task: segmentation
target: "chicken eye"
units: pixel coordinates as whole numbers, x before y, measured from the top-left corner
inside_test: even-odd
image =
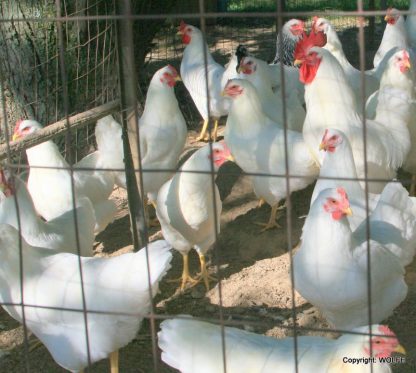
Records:
[[[252,65],[254,63],[252,61],[248,61],[247,64],[248,65]]]
[[[191,28],[187,28],[187,31],[190,32],[193,30]]]
[[[337,140],[337,136],[335,135],[334,135],[329,139],[332,141],[336,141]]]

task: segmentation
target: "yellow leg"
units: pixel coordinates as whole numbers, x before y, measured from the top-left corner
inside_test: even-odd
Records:
[[[255,224],[262,226],[264,226],[264,228],[260,231],[262,232],[275,228],[281,228],[281,226],[276,222],[277,213],[279,209],[278,205],[276,205],[272,207],[271,212],[269,219],[270,220],[266,223],[260,223],[256,222]]]
[[[208,120],[204,120],[203,126],[200,134],[196,139],[196,141],[203,141],[208,127],[208,122],[209,122]]]
[[[190,276],[189,267],[189,259],[188,254],[182,254],[183,258],[183,270],[182,275],[180,278],[176,279],[168,280],[168,282],[181,282],[180,290],[183,291],[189,282],[191,287],[195,285],[199,282]]]
[[[258,207],[260,207],[266,202],[264,198],[260,198],[258,203]]]
[[[119,371],[119,352],[120,351],[116,350],[109,355],[110,365],[110,372],[113,373],[118,373]]]
[[[206,267],[206,260],[204,255],[202,254],[199,255],[200,261],[200,265],[201,271],[197,278],[198,283],[199,282],[202,280],[203,280],[207,291],[209,290],[209,281],[217,281],[217,279],[209,274]]]
[[[215,119],[214,123],[213,136],[213,140],[214,142],[217,141],[217,137],[218,125],[218,119]]]

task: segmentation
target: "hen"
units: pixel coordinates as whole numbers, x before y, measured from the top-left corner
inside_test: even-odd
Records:
[[[366,221],[353,233],[346,217],[352,213],[347,195],[343,188],[322,190],[312,205],[303,229],[301,246],[294,256],[293,263],[294,284],[297,291],[312,304],[321,310],[326,319],[338,329],[350,329],[369,324],[369,305],[371,301],[371,322],[376,323],[386,319],[405,298],[407,294],[407,286],[404,280],[404,265],[414,253],[414,248],[407,247],[402,238],[402,232],[394,226],[383,220],[383,210],[379,215],[375,211],[370,219],[370,241],[366,240]],[[416,220],[412,220],[409,229],[415,234]],[[371,278],[371,300],[368,293],[368,278]],[[367,256],[367,244],[370,244],[371,256]],[[367,266],[370,258],[370,275]]]
[[[362,223],[367,216],[366,205],[365,192],[358,181],[353,157],[351,147],[347,138],[342,132],[334,129],[326,130],[321,143],[320,148],[326,152],[320,171],[319,178],[315,186],[311,200],[311,206],[322,190],[329,188],[334,188],[342,186],[346,191],[354,213],[353,215],[347,218],[353,231]],[[409,240],[408,246],[416,246],[414,239],[415,232],[408,228],[412,226],[411,222],[416,219],[416,199],[408,197],[408,193],[404,187],[397,182],[391,182],[386,185],[381,194],[369,194],[368,199],[369,204],[368,208],[372,219],[383,211],[383,221],[387,222],[401,231],[405,240]],[[344,180],[348,178],[351,180]]]
[[[230,102],[227,98],[221,96],[221,92],[226,82],[230,77],[225,71],[224,67],[215,62],[210,53],[201,31],[197,28],[181,21],[178,33],[182,36],[182,41],[186,46],[184,51],[180,69],[180,73],[184,84],[204,121],[203,128],[197,140],[204,140],[208,126],[209,116],[214,118],[213,140],[216,140],[219,117],[229,114],[228,113]],[[234,62],[228,66],[230,73],[235,73]],[[206,52],[207,65],[205,68],[204,57]]]
[[[327,42],[324,47],[326,49],[330,51],[338,61],[342,67],[348,81],[356,96],[356,100],[357,104],[368,98],[372,93],[378,89],[381,77],[388,59],[391,56],[392,52],[386,53],[382,60],[375,69],[366,71],[364,72],[365,86],[365,96],[362,98],[362,87],[361,89],[362,80],[361,71],[354,68],[345,56],[341,42],[333,26],[327,19],[323,18],[314,17],[312,27],[313,32],[317,33],[320,32],[324,32],[327,38]]]
[[[275,64],[279,63],[282,61],[284,65],[294,67],[294,51],[296,44],[299,40],[303,38],[305,31],[305,25],[303,21],[298,19],[289,19],[283,26],[281,31],[282,35],[278,34],[276,41],[276,54],[274,58],[272,63]],[[282,42],[282,58],[280,58],[280,42]]]
[[[338,373],[343,372],[370,372],[370,366],[363,363],[352,367],[351,360],[345,361],[346,356],[349,359],[370,359],[370,344],[376,361],[372,366],[372,373],[387,373],[391,371],[388,363],[378,359],[390,357],[394,352],[405,354],[405,349],[400,345],[396,335],[385,325],[372,325],[371,330],[372,334],[371,339],[368,334],[370,330],[368,326],[356,328],[352,331],[358,334],[344,334],[335,340],[322,337],[308,336],[297,336],[297,362],[295,366],[294,343],[293,338],[277,339],[249,332],[231,327],[224,327],[224,331],[220,326],[188,318],[165,320],[161,324],[161,330],[158,334],[159,346],[162,351],[161,359],[167,364],[183,373],[216,373],[224,371],[224,363],[223,354],[225,354],[226,372],[231,373],[260,373],[314,372]],[[223,331],[225,342],[225,352],[223,348]]]
[[[216,172],[222,164],[228,160],[232,160],[229,150],[223,143],[212,143],[212,154],[208,145],[199,149],[184,163],[176,175],[162,186],[158,194],[156,213],[160,222],[163,236],[183,257],[183,272],[180,279],[182,291],[188,282],[195,284],[203,280],[208,291],[210,277],[206,269],[205,254],[215,242],[217,234],[220,230],[220,217],[222,206],[218,189],[216,185],[212,188],[211,166]],[[200,259],[201,271],[199,280],[195,280],[189,275],[188,254],[193,246],[198,253]]]
[[[414,196],[416,180],[416,114],[415,91],[414,87],[415,83],[414,73],[414,69],[411,65],[411,61],[410,54],[405,50],[400,50],[394,54],[393,58],[391,58],[380,84],[380,89],[373,94],[367,102],[366,107],[367,118],[374,119],[376,115],[376,110],[379,105],[385,105],[382,101],[390,100],[393,96],[397,105],[396,115],[403,113],[408,120],[408,128],[410,135],[410,150],[403,165],[403,169],[409,172],[413,175],[413,181],[411,187],[411,194]],[[410,105],[411,112],[410,117],[407,114],[407,110],[400,110],[401,107]]]
[[[252,83],[256,89],[260,100],[262,104],[262,108],[265,114],[273,121],[283,125],[284,121],[283,116],[283,97],[280,87],[272,87],[270,78],[271,66],[263,61],[251,56],[241,58],[239,69],[242,78],[246,79]],[[285,90],[285,95],[287,127],[292,130],[301,132],[306,113],[298,97],[300,93],[297,89],[299,82],[299,75],[297,69],[295,76],[288,76],[285,80],[286,89]],[[280,71],[274,71],[275,74],[280,74]]]
[[[151,299],[158,291],[158,283],[170,267],[171,256],[170,247],[165,241],[157,241],[149,244],[148,249],[109,258],[84,258],[68,253],[51,254],[50,250],[29,245],[22,238],[22,249],[24,273],[24,283],[20,284],[19,237],[18,232],[10,225],[0,225],[0,299],[4,309],[17,321],[22,322],[21,287],[24,286],[24,314],[26,326],[36,335],[47,348],[56,362],[69,371],[80,371],[88,365],[88,358],[92,363],[110,356],[112,367],[118,356],[118,350],[135,338],[143,317],[151,310]],[[79,270],[81,259],[83,287],[81,285]],[[83,309],[85,304],[88,312],[84,317]],[[88,346],[85,338],[88,331]]]
[[[68,164],[60,153],[56,144],[49,140],[26,150],[27,157],[30,168],[28,183],[28,188],[37,212],[48,221],[57,217],[68,211],[74,209],[71,176]],[[96,224],[95,233],[102,231],[112,220],[116,211],[115,203],[108,199],[113,189],[114,183],[114,175],[102,169],[106,166],[101,163],[99,155],[82,160],[74,167],[73,178],[76,204],[77,198],[88,197],[93,205]],[[24,120],[17,123],[14,132],[13,139],[17,139],[39,131],[43,128],[39,123],[33,120]]]
[[[398,10],[394,8],[389,8],[385,17],[385,21],[387,22],[380,45],[374,57],[373,64],[376,69],[378,65],[382,60],[385,54],[393,48],[406,49],[408,46],[408,42],[406,30],[404,17],[400,14]]]
[[[37,214],[33,202],[24,182],[19,177],[15,176],[11,179],[6,177],[4,171],[0,169],[0,224],[8,224],[21,231],[22,235],[29,244],[55,250],[61,252],[68,252],[85,256],[93,256],[94,231],[95,221],[94,212],[90,201],[85,197],[77,199],[77,206],[76,210],[69,210],[61,215],[47,222],[43,221]],[[77,239],[75,227],[77,226],[79,242],[79,252],[78,250]],[[74,213],[75,211],[77,222],[75,226]],[[15,197],[18,200],[16,205]]]
[[[297,46],[295,56],[302,65],[300,69],[300,78],[305,85],[306,116],[303,128],[303,136],[315,158],[322,164],[322,157],[318,152],[319,143],[326,128],[334,128],[343,131],[349,139],[352,148],[358,176],[363,179],[367,177],[371,179],[388,180],[394,177],[398,168],[402,165],[410,148],[409,134],[407,123],[411,114],[410,103],[405,103],[391,92],[385,92],[383,103],[378,105],[376,120],[366,120],[367,146],[367,173],[364,164],[363,121],[356,109],[355,97],[341,66],[330,52],[314,45],[322,45],[324,40],[320,34],[311,33],[310,37],[302,40]],[[380,193],[384,185],[381,181],[370,181],[369,185],[370,191],[374,193]]]
[[[276,222],[276,217],[279,202],[287,196],[285,156],[285,132],[283,128],[274,122],[263,113],[262,106],[255,88],[248,80],[234,79],[228,82],[223,93],[231,98],[233,102],[230,111],[225,132],[225,140],[239,166],[248,174],[256,174],[253,178],[253,185],[255,194],[266,201],[272,208],[270,218],[264,229],[268,229],[279,226]],[[304,188],[314,180],[318,173],[318,169],[300,133],[295,131],[287,130],[288,168],[287,172],[290,176],[290,193]]]
[[[139,121],[141,162],[143,172],[142,176],[143,180],[144,193],[153,204],[156,200],[157,194],[160,188],[172,175],[177,166],[179,158],[183,150],[185,144],[187,132],[186,122],[180,109],[173,89],[176,83],[180,78],[177,72],[172,66],[168,65],[155,73],[150,83],[147,94],[144,111]],[[164,170],[162,171],[152,172],[152,170]]]

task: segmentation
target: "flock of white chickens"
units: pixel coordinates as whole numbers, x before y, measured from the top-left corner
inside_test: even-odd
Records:
[[[241,45],[225,69],[214,61],[199,29],[182,21],[178,30],[185,47],[179,74],[170,64],[156,72],[149,85],[144,111],[139,121],[141,160],[145,200],[154,206],[164,239],[150,243],[146,249],[110,258],[93,257],[93,238],[114,219],[117,208],[110,196],[114,186],[126,188],[120,125],[110,116],[100,119],[96,127],[97,150],[70,168],[52,140],[26,150],[29,167],[28,183],[4,170],[0,172],[0,303],[11,316],[24,324],[47,348],[57,363],[69,371],[78,372],[96,361],[110,357],[112,373],[118,371],[118,351],[135,337],[142,320],[149,312],[160,282],[170,267],[172,247],[183,255],[180,291],[203,281],[207,289],[214,278],[207,272],[205,255],[220,233],[221,200],[213,176],[226,161],[233,160],[251,177],[254,191],[260,200],[271,206],[271,215],[263,230],[279,227],[277,220],[281,202],[292,192],[303,189],[317,179],[299,246],[294,254],[292,270],[295,289],[322,312],[327,321],[338,330],[351,331],[334,340],[321,337],[304,337],[276,339],[228,327],[222,327],[184,316],[162,322],[158,338],[162,361],[184,373],[205,373],[230,372],[370,372],[370,360],[373,372],[391,372],[388,359],[394,352],[405,353],[396,336],[383,322],[406,297],[405,267],[413,261],[416,248],[416,201],[395,178],[399,167],[416,175],[416,115],[414,59],[416,48],[416,13],[405,18],[393,9],[388,9],[383,40],[374,58],[374,69],[360,73],[348,62],[336,32],[327,19],[315,17],[308,35],[303,21],[293,19],[286,23],[278,40],[276,58],[271,65],[251,55]],[[219,118],[228,115],[223,142],[212,142],[200,148],[185,161],[178,172],[174,172],[186,143],[187,127],[174,92],[174,85],[182,79],[204,121],[199,140],[217,139]],[[23,138],[41,129],[41,125],[33,120],[21,120],[16,125],[12,139]],[[200,273],[192,278],[187,255],[193,247],[200,257]],[[365,119],[360,109],[361,100],[367,101]],[[210,117],[214,120],[213,131],[208,126]],[[411,9],[416,11],[416,1],[411,1]]]

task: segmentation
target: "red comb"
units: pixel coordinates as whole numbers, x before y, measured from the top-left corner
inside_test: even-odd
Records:
[[[346,192],[344,188],[340,187],[338,189],[337,187],[337,192],[341,197],[343,199],[348,201],[347,193]]]
[[[171,71],[174,76],[178,75],[178,72],[177,71],[172,65],[168,64],[167,66],[170,71],[171,69]]]
[[[24,119],[19,119],[16,123],[14,130],[14,132],[18,131],[19,128]]]
[[[313,23],[316,23],[319,18],[318,16],[314,16],[313,19]]]
[[[322,143],[324,141],[326,137],[329,130],[327,129],[325,129],[325,131],[321,141]]]
[[[181,20],[179,28],[179,31],[182,31],[186,28],[187,24],[182,20]]]
[[[396,337],[395,333],[387,326],[383,325],[380,325],[379,328],[380,333],[384,335],[389,336]]]
[[[308,35],[305,35],[296,45],[295,49],[294,54],[295,59],[303,59],[308,54],[310,49],[315,46],[322,47],[326,44],[327,40],[326,35],[322,32],[312,32]]]

